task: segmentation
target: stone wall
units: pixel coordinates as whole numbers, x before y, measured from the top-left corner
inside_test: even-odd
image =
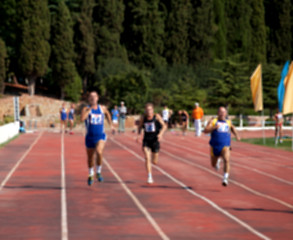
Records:
[[[68,108],[70,105],[70,103],[64,101],[42,96],[30,96],[27,94],[23,94],[19,97],[20,111],[21,119],[25,121],[27,126],[29,121],[36,121],[39,127],[44,127],[48,126],[52,123],[55,123],[59,118],[59,111],[62,104],[64,102],[66,103]],[[14,116],[13,103],[13,96],[6,96],[0,99],[0,121],[3,121],[4,116]]]

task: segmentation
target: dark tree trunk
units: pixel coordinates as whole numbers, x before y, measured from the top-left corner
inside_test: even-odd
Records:
[[[85,94],[87,90],[88,79],[87,74],[85,77],[84,75],[83,82],[83,94]]]
[[[36,81],[37,77],[35,76],[31,76],[29,77],[28,92],[30,96],[36,95],[35,94],[35,89]]]
[[[61,87],[61,94],[60,99],[63,100],[64,100],[65,96],[65,91],[64,87]]]

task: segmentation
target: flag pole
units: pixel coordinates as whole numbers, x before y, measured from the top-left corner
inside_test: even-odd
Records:
[[[263,141],[263,145],[266,145],[266,141],[265,128],[264,112],[264,110],[262,110],[262,111],[262,115],[261,113],[262,117],[262,131]]]
[[[291,140],[292,144],[292,152],[293,150],[293,112],[292,115],[291,121],[292,129],[292,136]]]

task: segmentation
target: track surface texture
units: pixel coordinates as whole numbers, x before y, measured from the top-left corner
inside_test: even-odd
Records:
[[[72,239],[203,239],[293,239],[293,153],[271,148],[232,141],[230,181],[228,187],[222,187],[221,182],[223,173],[221,168],[219,173],[210,166],[208,136],[195,137],[190,131],[185,137],[179,132],[167,132],[162,140],[158,166],[153,166],[154,184],[148,186],[140,140],[136,142],[136,135],[130,132],[114,135],[109,134],[104,153],[103,176],[105,180],[102,184],[96,181],[91,187],[86,184],[88,174],[83,134],[70,135],[43,131],[31,134],[24,134],[0,149],[0,239],[59,239],[63,240]]]

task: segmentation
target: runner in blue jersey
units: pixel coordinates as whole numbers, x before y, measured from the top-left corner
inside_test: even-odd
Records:
[[[73,103],[72,102],[70,110],[68,112],[68,118],[70,126],[70,132],[69,132],[72,136],[73,132],[72,129],[73,129],[75,117],[75,104]]]
[[[92,185],[94,180],[94,175],[95,157],[97,161],[96,168],[96,176],[99,182],[103,181],[102,173],[101,175],[103,156],[103,150],[105,145],[106,139],[106,134],[104,128],[104,120],[106,115],[106,117],[111,128],[112,128],[111,116],[109,112],[105,106],[98,104],[99,97],[97,91],[92,91],[89,95],[89,106],[84,107],[82,111],[81,117],[81,121],[85,121],[86,129],[86,133],[85,142],[87,150],[88,162],[89,174],[88,181],[88,185]]]
[[[119,112],[117,105],[116,106],[115,104],[114,109],[111,110],[112,118],[112,123],[115,128],[119,127],[118,126],[118,122]],[[115,130],[116,129],[112,130],[112,133],[115,134]]]
[[[204,131],[206,133],[211,133],[211,138],[210,142],[211,150],[211,162],[212,166],[219,170],[220,166],[220,158],[222,158],[224,162],[224,175],[222,183],[223,187],[228,185],[228,181],[230,170],[230,157],[231,135],[231,131],[239,142],[240,138],[235,128],[232,124],[230,120],[226,119],[227,111],[225,107],[220,107],[218,111],[218,117],[210,120],[207,125]]]
[[[63,103],[61,108],[60,109],[60,128],[61,134],[65,129],[66,131],[67,117],[67,110],[65,106],[66,106],[65,103]]]

